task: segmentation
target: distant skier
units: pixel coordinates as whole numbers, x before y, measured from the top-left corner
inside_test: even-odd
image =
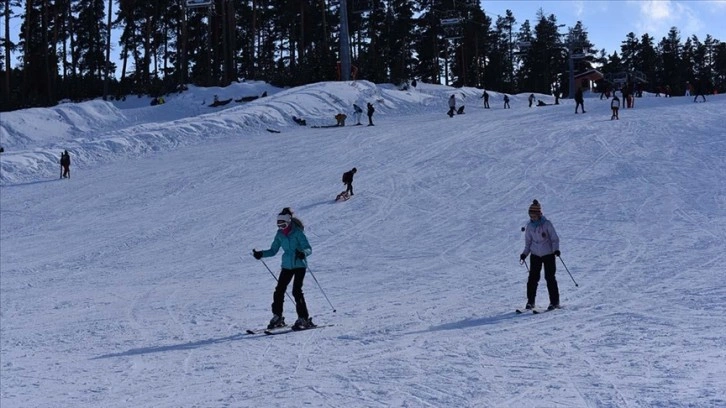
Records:
[[[535,305],[535,300],[542,267],[544,265],[546,279],[550,303],[548,310],[552,310],[560,307],[560,303],[558,285],[555,277],[556,269],[555,257],[560,257],[559,244],[559,238],[552,223],[543,216],[538,200],[533,200],[528,212],[530,220],[525,228],[525,247],[520,256],[520,263],[524,263],[530,252],[530,267],[527,285],[527,300],[526,309],[533,309]]]
[[[453,118],[453,117],[456,112],[456,104],[455,95],[451,95],[451,96],[448,100],[449,111],[447,112],[447,116],[448,115]]]
[[[294,217],[291,208],[285,207],[277,217],[277,224],[278,230],[269,249],[260,251],[253,249],[253,257],[258,260],[263,258],[275,256],[281,247],[284,251],[282,256],[281,269],[273,297],[272,310],[273,316],[268,325],[268,329],[286,326],[283,315],[283,305],[287,288],[291,280],[293,280],[292,294],[295,302],[298,319],[293,326],[293,330],[301,330],[316,327],[309,315],[302,289],[307,266],[306,258],[312,254],[312,249],[304,233],[304,227],[301,221]]]
[[[350,171],[345,172],[342,177],[342,181],[346,186],[345,194],[350,194],[350,196],[354,195],[352,185],[354,176],[357,172],[357,168],[353,167]]]
[[[584,103],[584,98],[582,89],[581,87],[576,90],[575,97],[574,97],[576,104],[576,109],[575,113],[577,114],[578,112],[578,108],[582,106],[582,113],[587,113],[585,112]]]
[[[613,100],[612,98],[611,105],[612,113],[611,120],[615,119],[619,120],[619,113],[618,113],[620,105],[620,101],[618,97],[615,95],[613,95]]]
[[[485,109],[489,109],[490,108],[489,103],[489,95],[487,91],[485,89],[481,97],[482,98],[484,99],[484,107]]]
[[[529,107],[531,108],[533,105],[535,98],[534,94],[530,94],[529,98],[528,96]]]
[[[337,121],[336,125],[341,127],[344,126],[345,126],[345,120],[347,119],[347,115],[343,114],[344,113],[340,113],[336,115],[335,114],[336,123]]]
[[[509,103],[509,99],[508,95],[504,95],[503,102],[504,100],[504,109],[509,109],[511,108]]]
[[[698,95],[702,97],[703,102],[706,102],[705,94],[705,90],[706,86],[704,79],[700,79],[696,81],[694,95],[695,93],[694,102],[697,102]]]
[[[367,115],[369,123],[368,126],[374,126],[372,119],[375,109],[371,103],[367,103]]]
[[[61,154],[60,163],[62,169],[61,178],[70,178],[70,169],[71,161],[70,156],[67,150],[66,150]]]
[[[362,113],[362,108],[356,104],[353,105],[354,111],[354,117],[356,121],[356,125],[361,125],[360,121]]]

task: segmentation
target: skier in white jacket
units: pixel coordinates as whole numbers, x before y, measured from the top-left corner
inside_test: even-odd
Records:
[[[533,309],[535,305],[535,300],[542,267],[544,264],[545,275],[550,303],[548,310],[552,310],[560,307],[559,292],[555,275],[556,271],[555,256],[560,257],[559,244],[559,238],[552,223],[543,216],[539,202],[535,199],[529,208],[530,221],[525,228],[525,247],[520,256],[520,262],[524,262],[527,256],[530,255],[530,263],[529,276],[527,284],[527,300],[526,309]]]

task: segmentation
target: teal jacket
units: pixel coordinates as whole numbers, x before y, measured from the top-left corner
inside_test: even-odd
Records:
[[[271,245],[270,249],[262,251],[262,258],[275,256],[281,247],[284,251],[282,256],[281,267],[284,269],[307,268],[306,260],[296,259],[296,250],[304,252],[306,257],[312,255],[312,249],[302,229],[293,222],[290,225],[290,230],[287,235],[282,230],[278,230]]]

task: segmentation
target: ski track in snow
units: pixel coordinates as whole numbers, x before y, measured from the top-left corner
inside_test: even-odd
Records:
[[[491,110],[481,109],[480,91],[421,84],[417,90],[404,92],[362,81],[351,83],[322,83],[281,91],[256,82],[223,89],[195,89],[169,98],[162,108],[97,102],[16,113],[0,134],[3,145],[13,147],[0,157],[0,232],[3,244],[0,265],[0,400],[2,407],[590,407],[726,407],[726,290],[720,285],[726,235],[726,141],[722,124],[726,97],[714,96],[705,104],[692,104],[685,98],[642,98],[617,121],[609,121],[609,102],[587,98],[587,114],[572,115],[572,104],[527,109],[526,94],[512,96],[512,110],[500,110],[500,95],[492,93]],[[262,327],[269,318],[274,281],[262,264],[250,256],[251,248],[267,249],[273,237],[276,212],[291,205],[304,222],[313,250],[309,266],[338,311],[334,313],[310,274],[303,288],[314,320],[335,326],[277,336],[245,335],[245,329]],[[536,315],[513,313],[525,303],[526,269],[518,263],[527,208],[537,197],[560,234],[563,259],[580,286],[576,288],[561,261],[557,265],[563,309]],[[375,125],[316,130],[292,123],[291,115],[307,118],[308,125],[333,123],[332,115],[343,110],[352,122],[352,104],[376,104]],[[202,106],[199,101],[263,93],[271,96],[220,110]],[[72,179],[58,181],[56,156],[67,141],[73,158]],[[357,166],[353,199],[334,204],[334,196],[344,188],[339,175]],[[446,100],[454,92],[467,114],[446,117]],[[537,300],[539,308],[547,306],[546,284],[541,280]],[[277,274],[280,255],[264,261]],[[291,324],[296,314],[286,298],[286,318]],[[53,120],[59,120],[57,140],[52,136]],[[281,134],[263,131],[273,125]]]

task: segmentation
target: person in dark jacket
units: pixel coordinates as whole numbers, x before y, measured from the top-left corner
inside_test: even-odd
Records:
[[[292,293],[295,303],[298,318],[293,326],[293,330],[302,330],[316,326],[310,317],[302,289],[307,266],[306,260],[312,253],[312,249],[304,233],[304,227],[301,221],[294,217],[291,209],[287,206],[277,216],[277,230],[270,249],[258,251],[254,248],[252,252],[255,259],[259,260],[263,258],[275,256],[281,247],[284,251],[282,256],[281,269],[273,297],[272,310],[273,316],[268,325],[268,329],[286,326],[283,315],[283,304],[287,287],[292,279],[293,283]]]
[[[372,118],[375,111],[375,109],[371,103],[367,103],[367,114],[369,122],[368,126],[373,126]]]
[[[524,263],[530,253],[530,263],[529,276],[527,284],[527,300],[526,309],[534,309],[536,294],[542,266],[544,265],[546,279],[550,303],[548,310],[552,310],[560,307],[560,303],[558,285],[555,277],[556,269],[555,257],[560,257],[559,238],[552,223],[543,216],[540,204],[534,199],[528,210],[530,221],[525,228],[525,247],[520,256],[520,263]]]
[[[353,194],[353,189],[352,185],[354,176],[357,172],[357,168],[353,167],[350,171],[345,172],[342,177],[342,181],[346,186],[346,190],[345,192],[350,194],[351,196],[355,194]]]
[[[70,156],[67,150],[66,150],[61,154],[60,163],[60,164],[62,168],[62,172],[61,177],[64,178],[70,178],[70,167],[71,161]]]
[[[489,109],[490,108],[489,103],[489,95],[487,91],[485,89],[484,91],[481,98],[485,99],[484,100],[484,107],[485,109]]]
[[[575,113],[577,114],[578,112],[578,108],[582,106],[582,113],[586,113],[584,107],[584,98],[582,89],[581,87],[577,89],[577,90],[574,97],[576,104],[576,109]]]
[[[705,93],[705,82],[703,79],[699,79],[696,83],[695,90],[694,94],[695,92],[694,102],[697,102],[698,95],[702,97],[703,102],[706,102]]]
[[[510,99],[509,99],[508,95],[504,95],[503,99],[504,103],[504,109],[506,109],[511,108],[509,103]]]

